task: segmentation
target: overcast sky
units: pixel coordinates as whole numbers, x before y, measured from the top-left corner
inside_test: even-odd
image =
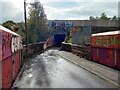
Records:
[[[48,19],[51,20],[52,18],[52,20],[56,19],[60,20],[69,19],[69,20],[73,19],[77,20],[76,19],[82,20],[85,19],[89,19],[89,16],[100,16],[100,14],[104,12],[105,13],[110,17],[113,17],[114,15],[118,16],[118,4],[119,0],[88,0],[40,0],[40,1],[43,5]],[[23,7],[24,3],[24,0],[0,0],[0,23],[5,21],[10,20],[17,22],[25,21],[24,20],[24,15],[23,11],[24,11]],[[33,0],[26,0],[28,4],[29,3],[35,1]]]

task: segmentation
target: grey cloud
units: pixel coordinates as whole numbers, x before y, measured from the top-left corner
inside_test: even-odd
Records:
[[[106,2],[102,3],[104,2],[100,3],[93,2],[93,3],[88,4],[88,2],[85,6],[81,7],[83,6],[78,7],[75,9],[76,8],[70,9],[69,10],[65,12],[65,14],[78,15],[90,16],[91,15],[96,16],[100,15],[100,13],[104,12],[110,15],[109,16],[113,15],[114,13],[114,15],[117,14],[117,5],[116,7],[117,3],[115,2],[108,2],[104,3]]]
[[[2,20],[2,22],[9,20],[18,21],[22,21],[23,19],[23,13],[19,8],[15,7],[13,3],[11,2],[1,2],[1,8],[0,6],[1,12],[0,13],[0,17]]]
[[[117,15],[118,11],[117,8],[118,8],[117,4],[118,6],[117,2],[89,2],[91,1],[87,2],[81,1],[82,2],[78,2],[79,6],[78,5],[73,7],[67,7],[60,9],[56,8],[55,10],[56,10],[58,11],[54,11],[54,5],[53,7],[51,6],[48,5],[50,4],[46,4],[50,7],[52,8],[47,8],[47,11],[50,11],[45,13],[51,18],[54,19],[54,18],[57,19],[57,18],[60,19],[73,18],[71,17],[76,18],[74,17],[79,18],[84,18],[85,20],[85,16],[87,18],[89,18],[89,16],[98,16],[102,13],[104,12],[109,16]],[[3,2],[1,3],[0,1],[0,20],[1,18],[3,23],[4,21],[8,20],[12,20],[15,21],[19,22],[17,21],[22,21],[24,17],[23,12],[23,10],[19,8],[18,8],[11,2]],[[74,0],[76,1],[78,0]],[[91,0],[93,1],[95,0]],[[1,20],[0,21],[1,23]]]
[[[4,22],[8,20],[11,20],[17,22],[23,21],[24,17],[23,16],[23,12],[20,12],[15,15],[10,17],[4,17],[2,18],[2,22]]]

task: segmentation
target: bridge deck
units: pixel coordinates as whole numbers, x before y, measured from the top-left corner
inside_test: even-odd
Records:
[[[84,60],[70,53],[65,52],[56,50],[57,49],[51,49],[47,51],[46,51],[43,53],[31,59],[30,59],[25,63],[23,68],[15,82],[13,86],[13,88],[48,88],[112,88],[116,87],[116,86],[110,83],[109,83],[93,74],[82,68],[77,66],[76,65],[71,63],[64,58],[60,56],[60,55],[71,58],[71,60],[80,60],[80,61]],[[116,73],[114,74],[115,75],[116,75]],[[83,65],[83,62],[82,63]]]

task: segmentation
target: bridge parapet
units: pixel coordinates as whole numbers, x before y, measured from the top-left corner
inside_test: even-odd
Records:
[[[23,50],[22,51],[23,55],[22,56],[24,60],[26,58],[24,57],[32,56],[34,54],[40,52],[38,53],[43,52],[43,50],[47,49],[48,48],[53,46],[53,37],[51,37],[46,40],[48,41],[39,42],[31,44],[28,44],[27,51],[26,53],[26,45],[23,45]]]
[[[66,50],[64,51],[73,52],[71,53],[78,55],[76,56],[82,57],[88,59],[90,59],[91,58],[90,53],[90,46],[82,46],[69,43],[67,43],[63,42],[61,48],[61,50]]]
[[[94,26],[97,27],[95,26],[102,27],[118,27],[118,21],[116,20],[77,20],[79,21],[74,21],[74,25],[81,26]]]
[[[76,26],[80,26],[80,27],[84,26],[88,26],[101,27],[118,27],[119,21],[117,20],[50,20],[48,21],[62,22],[71,22]]]

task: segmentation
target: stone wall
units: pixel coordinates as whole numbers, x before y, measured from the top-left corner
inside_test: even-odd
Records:
[[[61,51],[62,50],[70,52],[73,52],[71,53],[75,54],[80,57],[85,58],[89,60],[91,59],[91,57],[90,46],[83,46],[72,44],[67,43],[63,42],[61,47]]]

